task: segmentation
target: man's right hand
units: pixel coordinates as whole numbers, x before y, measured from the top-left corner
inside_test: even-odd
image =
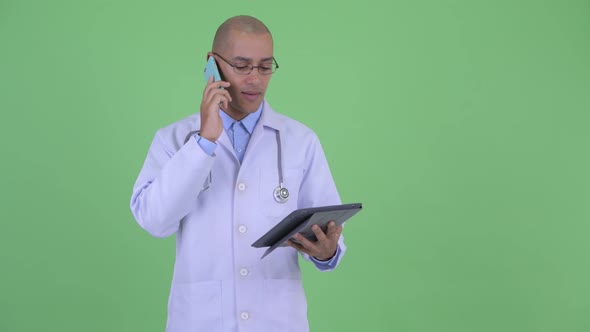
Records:
[[[222,81],[215,82],[212,75],[208,80],[203,93],[202,101],[200,107],[201,125],[200,132],[200,136],[203,137],[212,142],[216,142],[223,130],[223,124],[219,113],[219,109],[226,110],[232,99],[227,89],[230,85],[230,82]]]

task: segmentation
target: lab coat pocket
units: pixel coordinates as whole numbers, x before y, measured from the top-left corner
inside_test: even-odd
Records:
[[[260,210],[263,215],[281,219],[285,217],[294,210],[297,209],[298,194],[303,176],[303,169],[293,169],[285,168],[283,171],[283,187],[289,191],[289,196],[287,201],[283,203],[278,202],[275,198],[274,193],[275,189],[279,186],[279,181],[278,172],[275,170],[271,172],[266,169],[261,169],[260,172],[259,200],[260,204]]]
[[[220,281],[205,281],[207,282],[183,283],[178,283],[173,285],[169,304],[168,323],[167,331],[184,331],[188,330],[209,331],[214,331],[221,330],[223,326],[223,321],[221,303],[221,285]]]
[[[269,327],[266,331],[307,331],[308,327],[307,316],[307,303],[301,279],[270,279],[265,281],[265,291],[267,299],[265,308],[269,318]]]

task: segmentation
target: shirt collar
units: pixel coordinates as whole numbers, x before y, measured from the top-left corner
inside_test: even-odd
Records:
[[[232,124],[236,122],[242,122],[242,123],[250,135],[251,135],[261,115],[264,103],[263,101],[256,112],[249,114],[246,117],[239,121],[237,121],[228,115],[228,114],[221,110],[219,111],[223,124],[224,128],[227,132],[231,128]]]

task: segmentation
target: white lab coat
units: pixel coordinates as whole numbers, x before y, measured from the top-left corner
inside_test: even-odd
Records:
[[[261,260],[264,249],[252,248],[251,244],[293,210],[298,208],[340,204],[341,202],[320,143],[315,133],[300,123],[273,111],[265,101],[261,116],[252,134],[241,167],[225,130],[221,135],[214,156],[205,154],[193,136],[184,144],[187,133],[200,129],[200,114],[195,114],[157,131],[133,190],[130,207],[139,225],[155,237],[166,237],[176,233],[176,258],[168,308],[167,332],[207,331],[296,332],[308,331],[307,308],[296,251],[290,247],[280,248]],[[275,201],[273,191],[278,185],[277,144],[275,130],[280,130],[282,151],[284,186],[290,190],[289,201],[282,204]],[[339,243],[341,259],[346,249],[341,236]],[[211,171],[211,182],[207,179]]]

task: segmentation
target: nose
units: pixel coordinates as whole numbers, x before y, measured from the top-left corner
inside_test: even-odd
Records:
[[[247,75],[246,76],[246,83],[249,84],[255,84],[259,83],[262,75],[259,72],[257,67],[256,67]]]

